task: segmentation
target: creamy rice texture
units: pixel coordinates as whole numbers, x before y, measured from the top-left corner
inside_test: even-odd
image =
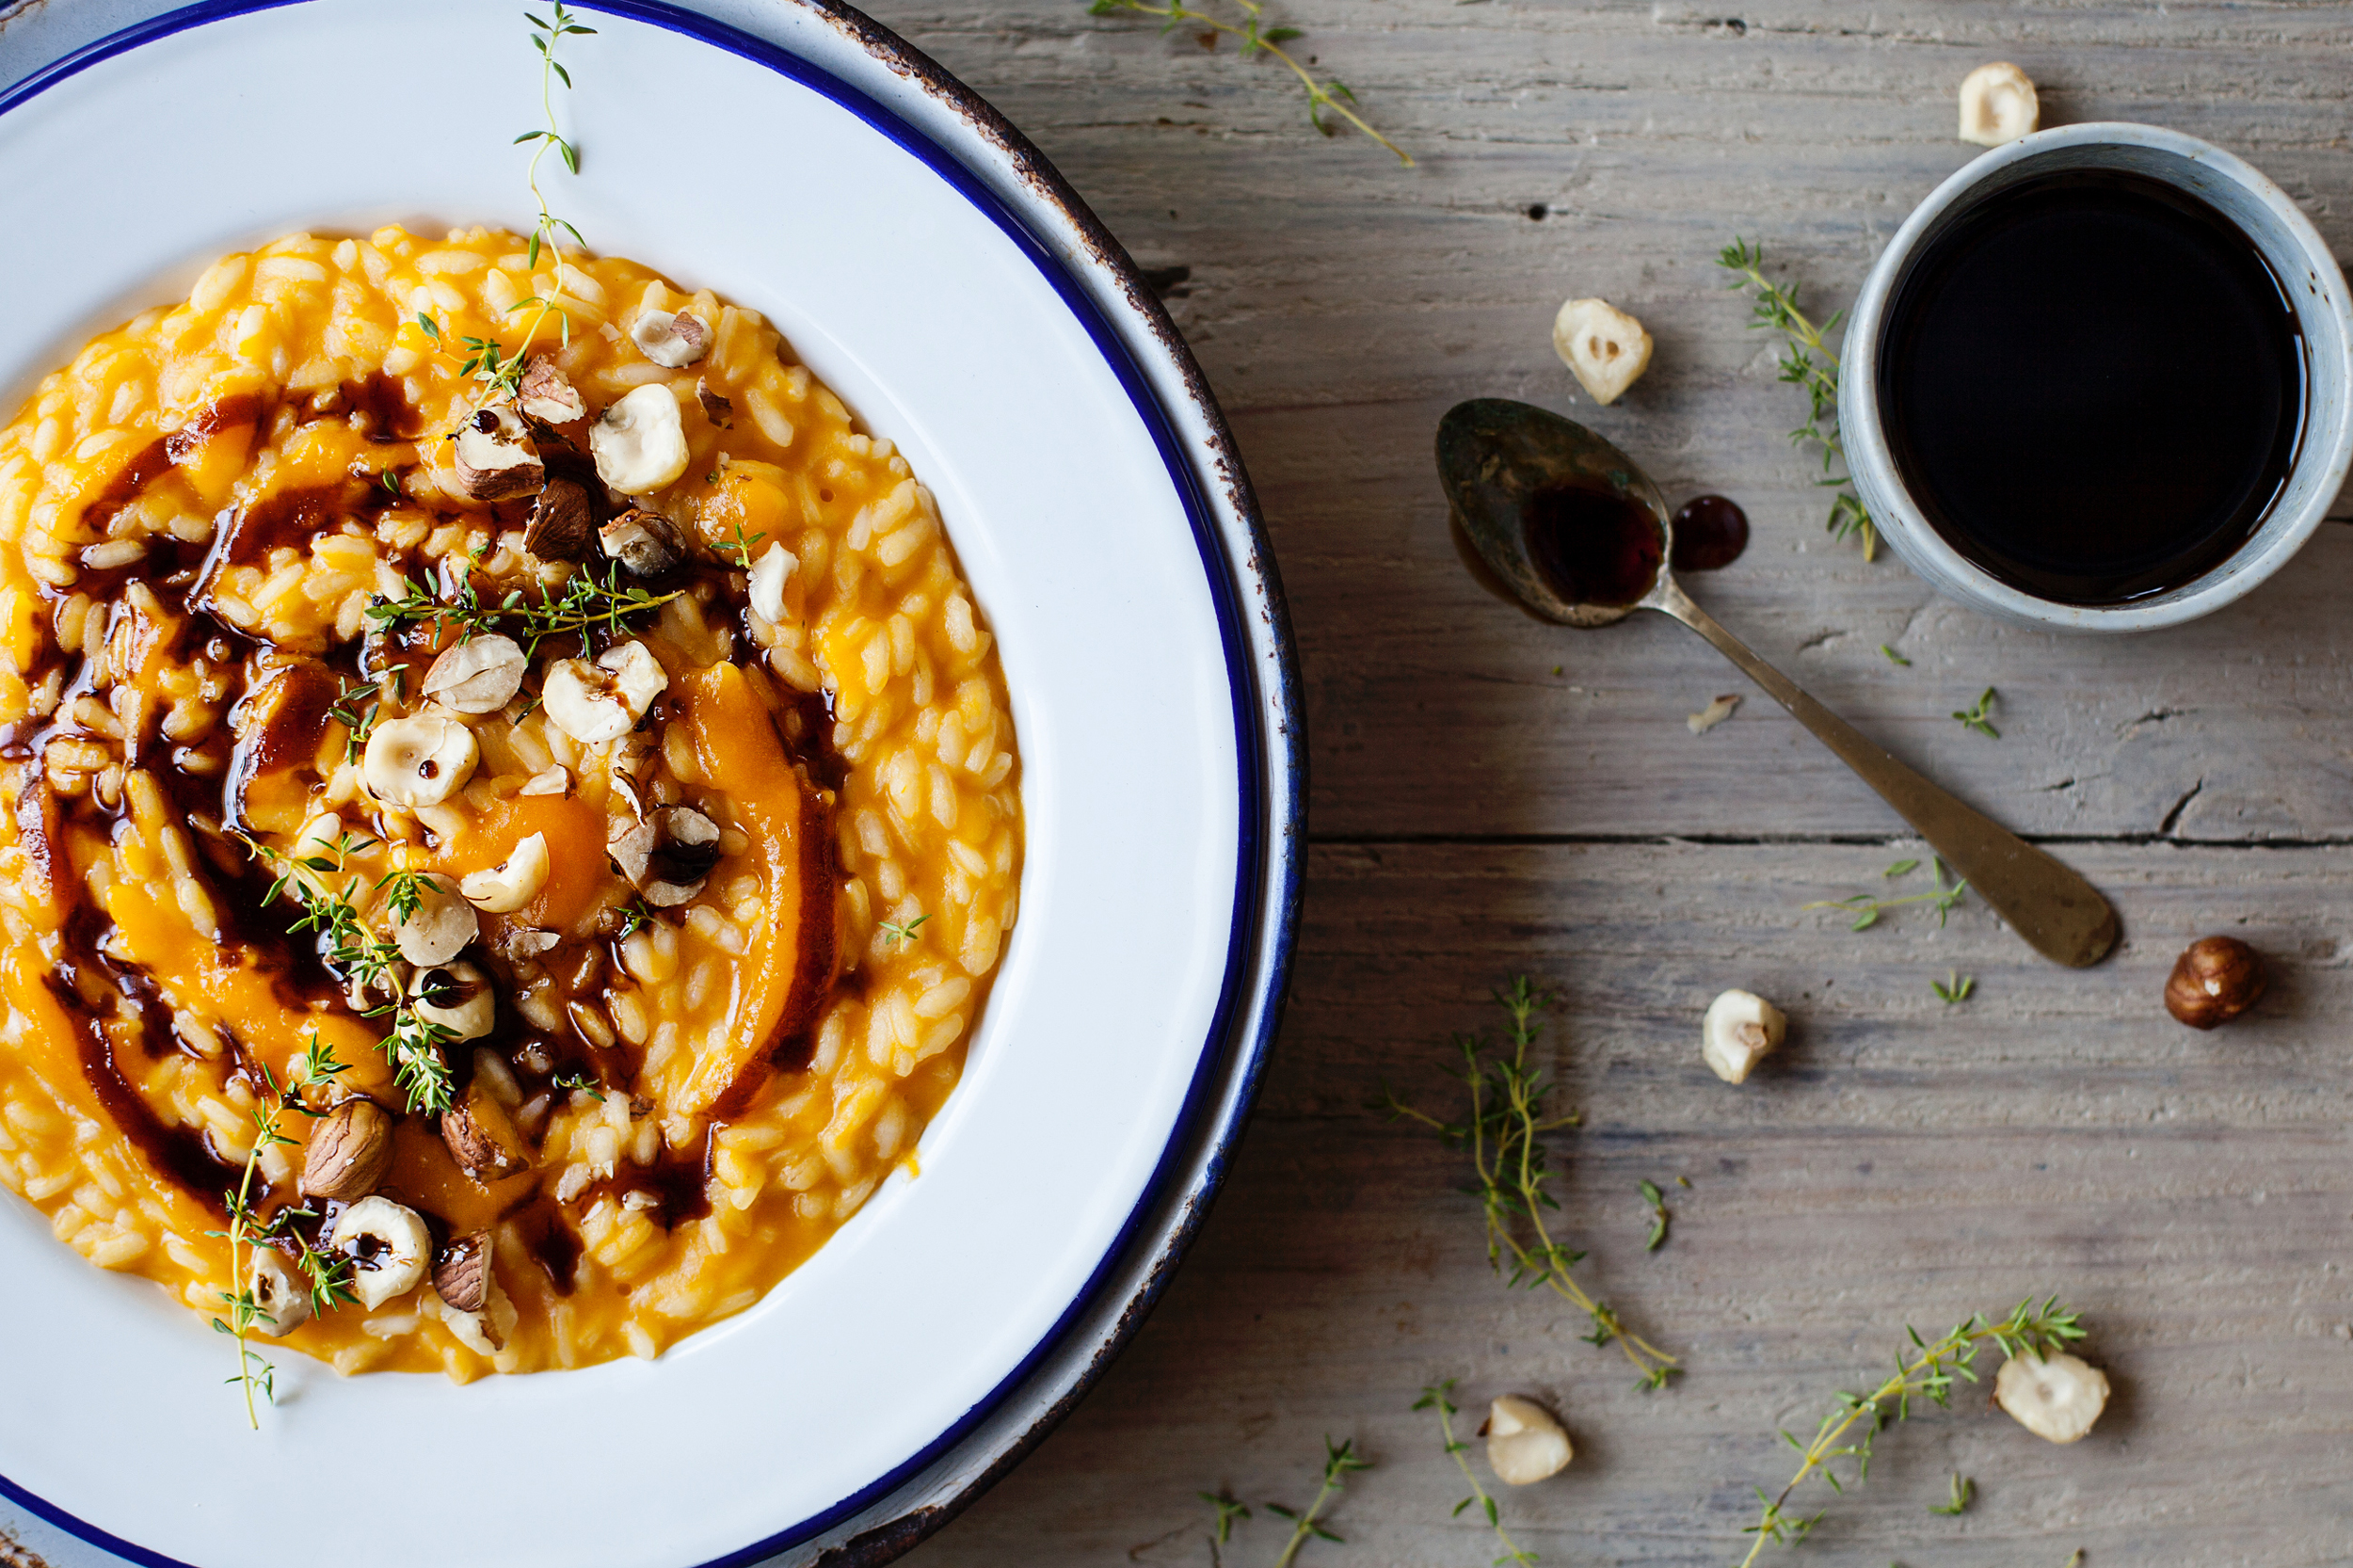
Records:
[[[888,441],[866,436],[758,315],[614,258],[528,256],[521,237],[476,229],[433,240],[392,227],[362,239],[296,235],[213,265],[183,306],[149,312],[84,347],[0,433],[0,1178],[94,1264],[145,1276],[208,1316],[232,1287],[221,1201],[255,1146],[254,1112],[315,1041],[344,1070],[294,1091],[313,1113],[362,1096],[389,1113],[390,1159],[372,1191],[426,1222],[436,1274],[376,1304],[322,1310],[282,1340],[344,1370],[440,1368],[457,1380],[647,1354],[754,1303],[915,1158],[916,1140],[951,1091],[1016,909],[1023,845],[1017,749],[995,649],[925,489]],[[371,1244],[333,1240],[355,1198],[316,1196],[318,1115],[293,1114],[255,1162],[256,1210],[361,1280],[392,1278]],[[288,929],[323,902],[347,905],[365,939],[416,952],[434,909],[472,934],[456,956],[397,965],[375,991],[319,933]],[[463,373],[471,338],[537,358],[581,401],[579,419]],[[454,1112],[421,1107],[388,1058],[387,1031],[426,1013]],[[615,406],[682,436],[683,472],[627,496],[604,483],[640,456]],[[434,1280],[469,1238],[489,1256],[493,1304],[460,1311]],[[502,440],[545,470],[519,489],[470,461]],[[559,485],[587,496],[591,541],[564,549]],[[581,696],[629,709],[605,737]],[[402,914],[399,872],[429,907]],[[562,305],[523,343],[538,298]]]

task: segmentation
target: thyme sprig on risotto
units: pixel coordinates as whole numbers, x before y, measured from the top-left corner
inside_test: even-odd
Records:
[[[1789,433],[1793,444],[1812,443],[1820,449],[1824,475],[1816,484],[1834,491],[1826,529],[1834,538],[1857,537],[1867,563],[1877,558],[1877,526],[1857,494],[1846,468],[1837,418],[1839,358],[1827,344],[1826,336],[1837,329],[1845,312],[1835,312],[1817,327],[1799,309],[1797,288],[1770,281],[1762,272],[1763,248],[1737,239],[1719,254],[1719,264],[1737,275],[1732,289],[1754,292],[1752,328],[1776,331],[1785,341],[1779,379],[1801,387],[1810,398],[1807,421]]]
[[[1409,1120],[1433,1130],[1448,1147],[1470,1153],[1476,1179],[1464,1190],[1481,1200],[1490,1264],[1514,1287],[1550,1289],[1592,1319],[1594,1332],[1583,1337],[1597,1347],[1616,1343],[1640,1374],[1643,1390],[1661,1390],[1680,1369],[1676,1359],[1629,1330],[1613,1308],[1591,1296],[1570,1274],[1586,1254],[1553,1239],[1545,1217],[1560,1208],[1549,1191],[1544,1134],[1579,1122],[1575,1114],[1547,1120],[1542,1113],[1548,1082],[1527,1060],[1542,1026],[1535,1016],[1551,999],[1522,975],[1493,996],[1508,1016],[1510,1055],[1490,1055],[1491,1044],[1482,1033],[1457,1033],[1452,1040],[1462,1064],[1449,1069],[1469,1091],[1469,1114],[1462,1123],[1444,1121],[1409,1104],[1385,1083],[1375,1106],[1394,1120]]]
[[[2086,1337],[2077,1312],[2061,1306],[2056,1294],[2039,1304],[2029,1297],[1998,1321],[1975,1313],[1931,1343],[1907,1326],[1912,1350],[1897,1354],[1895,1371],[1867,1395],[1839,1392],[1810,1443],[1785,1430],[1779,1435],[1801,1455],[1798,1471],[1777,1496],[1755,1488],[1762,1508],[1757,1521],[1743,1532],[1755,1538],[1740,1568],[1754,1564],[1769,1541],[1793,1545],[1802,1542],[1824,1514],[1794,1515],[1786,1508],[1791,1496],[1809,1477],[1817,1476],[1841,1495],[1846,1490],[1833,1465],[1841,1458],[1853,1461],[1852,1483],[1865,1481],[1877,1435],[1888,1426],[1910,1418],[1913,1400],[1924,1397],[1941,1407],[1948,1405],[1956,1380],[1977,1381],[1972,1366],[1984,1346],[1996,1344],[2006,1354],[2039,1353]]]
[[[1238,23],[1177,3],[1156,5],[1140,0],[1092,0],[1090,15],[1102,16],[1131,13],[1161,20],[1163,35],[1190,23],[1211,29],[1210,43],[1218,34],[1238,39],[1242,58],[1263,53],[1278,60],[1295,75],[1306,92],[1309,119],[1317,130],[1329,138],[1337,129],[1327,114],[1338,117],[1396,155],[1405,167],[1413,167],[1416,161],[1394,142],[1375,129],[1355,111],[1356,96],[1337,78],[1321,81],[1282,45],[1303,36],[1300,29],[1285,26],[1264,27],[1262,0],[1232,0],[1243,15]]]
[[[294,1219],[314,1217],[309,1209],[281,1208],[264,1221],[255,1213],[252,1186],[262,1156],[272,1147],[292,1146],[295,1141],[280,1129],[280,1118],[289,1110],[312,1119],[326,1114],[301,1098],[301,1086],[328,1083],[348,1066],[333,1059],[313,1031],[304,1055],[295,1063],[288,1084],[281,1087],[265,1064],[260,1064],[264,1092],[252,1110],[255,1139],[245,1160],[238,1189],[224,1195],[230,1229],[207,1234],[229,1240],[232,1289],[219,1292],[229,1316],[213,1320],[215,1329],[236,1341],[238,1373],[225,1381],[241,1385],[250,1429],[259,1430],[254,1394],[274,1404],[274,1364],[248,1345],[248,1335],[266,1318],[247,1272],[255,1246],[291,1240],[315,1312],[327,1312],[342,1302],[356,1300],[349,1284],[349,1259],[319,1254],[292,1225]]]
[[[887,920],[880,922],[878,927],[888,945],[893,948],[914,941],[920,927],[932,918],[929,914],[921,914],[903,921]]]
[[[656,610],[680,596],[678,591],[657,593],[621,582],[618,563],[609,563],[601,582],[591,568],[575,572],[556,597],[530,600],[519,586],[495,601],[486,600],[470,576],[443,600],[428,584],[412,578],[404,579],[399,595],[375,598],[363,612],[372,628],[381,632],[403,624],[429,624],[437,633],[455,629],[462,641],[498,632],[519,640],[527,657],[536,655],[541,642],[559,636],[619,635],[633,618]]]
[[[1459,1411],[1449,1399],[1457,1380],[1450,1379],[1424,1388],[1413,1410],[1433,1409],[1436,1412],[1445,1451],[1457,1465],[1470,1488],[1471,1495],[1457,1504],[1452,1512],[1455,1518],[1477,1504],[1490,1528],[1503,1547],[1505,1555],[1494,1559],[1492,1568],[1524,1568],[1538,1561],[1538,1553],[1518,1547],[1500,1522],[1498,1506],[1495,1498],[1485,1490],[1465,1457],[1470,1445],[1455,1436],[1451,1419]]]
[[[278,872],[264,897],[265,904],[289,894],[302,912],[288,928],[291,934],[309,934],[320,938],[325,960],[344,976],[355,1000],[379,994],[391,999],[360,1012],[363,1017],[389,1020],[381,1046],[409,1112],[443,1112],[451,1105],[454,1084],[443,1048],[457,1039],[456,1032],[426,1017],[402,984],[402,958],[397,945],[375,935],[359,910],[361,878],[347,873],[349,857],[376,847],[376,840],[344,832],[322,852],[294,857],[248,837],[244,840],[250,852]],[[395,881],[396,872],[375,885],[379,889]],[[329,883],[329,877],[343,877],[340,888]]]

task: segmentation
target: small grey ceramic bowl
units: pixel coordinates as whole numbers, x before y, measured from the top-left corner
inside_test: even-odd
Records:
[[[1868,274],[1850,314],[1841,376],[1839,416],[1845,452],[1859,493],[1887,541],[1913,570],[1948,597],[2011,620],[2077,631],[2135,632],[2185,622],[2236,600],[2287,563],[2322,522],[2353,460],[2353,324],[2344,278],[2320,235],[2282,191],[2246,162],[2200,139],[2158,127],[2102,121],[2038,132],[1980,155],[1945,181],[1911,215]],[[2288,483],[2246,545],[2208,573],[2169,593],[2113,605],[2073,605],[2043,600],[2010,586],[1969,561],[1943,538],[1914,504],[1886,445],[1878,407],[1878,356],[1888,306],[1913,258],[1966,211],[1997,191],[2033,176],[2072,168],[2118,168],[2153,177],[2201,197],[2249,233],[2279,278],[2293,287],[2306,339],[2309,380],[2303,436]],[[2183,375],[2196,374],[2185,344]]]

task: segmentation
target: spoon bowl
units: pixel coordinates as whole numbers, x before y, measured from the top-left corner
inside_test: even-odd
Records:
[[[1641,608],[1672,616],[1708,640],[1871,785],[2012,928],[2042,955],[2073,968],[2096,964],[2112,950],[2121,929],[2114,910],[2078,873],[1945,792],[1865,737],[1748,648],[1686,596],[1671,572],[1673,525],[1658,488],[1627,456],[1599,435],[1545,409],[1505,399],[1477,399],[1455,406],[1440,422],[1436,458],[1455,530],[1497,587],[1539,618],[1584,629],[1613,624]]]

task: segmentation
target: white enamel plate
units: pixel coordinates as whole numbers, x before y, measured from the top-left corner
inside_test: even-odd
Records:
[[[1295,909],[1298,729],[1287,630],[1246,481],[1192,362],[1125,257],[1029,145],[963,88],[856,14],[810,0],[705,0],[703,10],[609,0],[580,8],[598,36],[565,42],[577,88],[557,104],[584,166],[547,181],[552,205],[593,244],[756,308],[936,493],[963,566],[999,638],[1022,751],[1029,846],[1020,918],[959,1088],[922,1141],[920,1178],[896,1178],[812,1260],[754,1308],[652,1361],[472,1384],[386,1373],[344,1380],[298,1356],[280,1355],[280,1405],[246,1431],[226,1341],[151,1286],[88,1266],[25,1204],[0,1192],[0,1514],[69,1560],[243,1567],[288,1561],[297,1520],[328,1530],[347,1568],[423,1561],[642,1568],[889,1555],[946,1517],[1043,1433],[1117,1345],[1190,1236],[1248,1102],[1273,1028]],[[520,0],[219,0],[173,10],[147,0],[27,7],[0,26],[0,399],[9,408],[93,332],[178,296],[214,256],[285,232],[532,222],[517,134],[536,123],[536,75]]]

